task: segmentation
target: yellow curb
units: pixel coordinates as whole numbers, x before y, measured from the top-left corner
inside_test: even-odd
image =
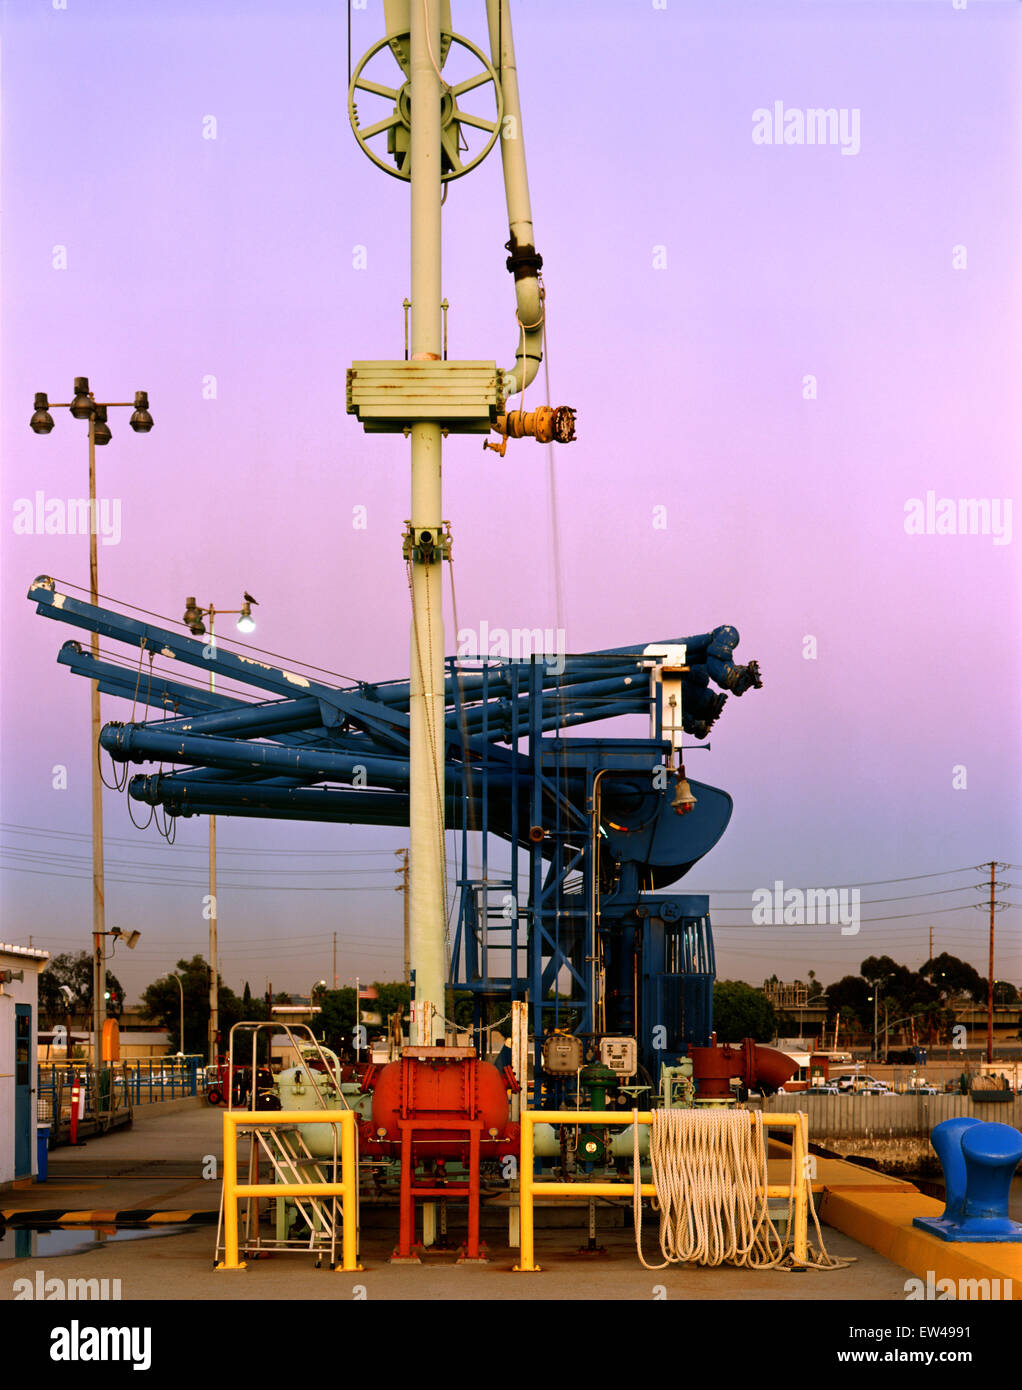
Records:
[[[1011,1280],[1011,1299],[1022,1300],[1022,1243],[982,1243],[946,1242],[912,1224],[914,1216],[940,1216],[944,1203],[914,1191],[885,1194],[873,1190],[867,1193],[846,1188],[826,1188],[819,1215],[829,1224],[924,1280],[931,1273],[935,1280],[1000,1280],[1002,1289]]]

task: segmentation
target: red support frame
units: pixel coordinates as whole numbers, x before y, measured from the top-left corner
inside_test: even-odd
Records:
[[[414,1260],[422,1246],[415,1242],[415,1201],[468,1195],[468,1234],[460,1258],[467,1261],[485,1260],[485,1248],[480,1245],[481,1149],[482,1119],[461,1118],[449,1120],[430,1118],[424,1120],[402,1119],[397,1122],[402,1135],[399,1245],[392,1258],[399,1260]],[[415,1180],[414,1138],[416,1131],[439,1131],[465,1134],[469,1145],[469,1180],[440,1185]]]

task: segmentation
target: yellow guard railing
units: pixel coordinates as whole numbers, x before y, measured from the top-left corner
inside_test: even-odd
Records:
[[[346,1272],[359,1271],[357,1216],[358,1174],[355,1112],[351,1110],[249,1111],[224,1111],[224,1162],[223,1167],[225,1258],[218,1268],[229,1270],[245,1269],[246,1265],[239,1260],[238,1201],[245,1198],[320,1197],[342,1197],[342,1260],[337,1269]],[[340,1125],[341,1182],[335,1183],[238,1183],[237,1128],[271,1128],[288,1125],[307,1125],[312,1123]]]
[[[651,1125],[653,1112],[597,1111],[523,1111],[520,1116],[521,1133],[520,1192],[521,1223],[520,1240],[520,1263],[514,1267],[517,1272],[536,1272],[541,1268],[534,1262],[534,1202],[537,1197],[559,1199],[603,1197],[631,1199],[634,1191],[632,1183],[607,1181],[555,1182],[534,1180],[533,1128],[535,1124],[614,1125],[633,1123]],[[807,1257],[808,1117],[801,1113],[782,1114],[774,1112],[761,1120],[765,1128],[787,1127],[793,1130],[793,1152],[794,1192],[789,1184],[767,1184],[765,1197],[793,1197],[795,1231],[793,1252],[796,1261],[805,1263]],[[641,1183],[641,1196],[656,1196],[654,1183]]]

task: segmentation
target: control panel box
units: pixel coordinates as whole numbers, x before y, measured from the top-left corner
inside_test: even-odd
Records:
[[[606,1037],[600,1040],[600,1061],[623,1079],[633,1076],[637,1069],[637,1046],[635,1038],[625,1037]]]
[[[583,1062],[583,1050],[581,1038],[569,1035],[554,1034],[545,1039],[542,1048],[542,1063],[544,1071],[553,1075],[575,1074],[581,1067]]]

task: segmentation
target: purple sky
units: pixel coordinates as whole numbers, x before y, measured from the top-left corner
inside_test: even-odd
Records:
[[[933,942],[986,968],[986,923],[971,866],[1020,852],[1019,543],[1015,536],[905,533],[910,498],[1011,500],[1019,471],[1022,15],[1017,4],[670,2],[513,5],[537,247],[544,254],[552,401],[578,408],[578,441],[555,457],[567,648],[578,651],[738,626],[741,658],[760,660],[766,686],[730,705],[688,771],[733,795],[730,831],[678,890],[710,890],[721,978],[835,978],[881,952],[918,967]],[[367,161],[347,126],[345,8],[331,0],[267,4],[70,2],[63,12],[42,1],[5,7],[3,57],[3,846],[2,939],[67,951],[90,944],[88,688],[54,660],[70,630],[37,617],[23,595],[37,573],[87,585],[87,537],[15,533],[18,499],[81,497],[88,487],[85,429],[62,410],[48,439],[27,430],[33,391],[68,400],[73,376],[86,373],[99,399],[124,400],[146,387],[157,427],[140,438],[112,411],[113,443],[99,454],[99,495],[122,503],[120,543],[100,546],[100,591],[178,620],[186,594],[230,609],[246,588],[259,599],[259,645],[363,679],[406,676],[408,607],[400,538],[409,504],[406,442],[364,435],[344,407],[345,370],[353,358],[400,357],[408,273],[408,188]],[[301,992],[331,972],[331,933],[338,932],[338,976],[398,977],[401,963],[396,831],[220,820],[220,931],[226,982]],[[501,461],[471,436],[445,446],[445,515],[453,522],[460,625],[556,626],[547,451],[523,440]],[[122,798],[106,793],[108,924],[141,928],[142,944],[113,961],[130,994],[205,946],[205,822],[181,823],[175,847],[131,827]],[[516,334],[499,155],[450,187],[444,211],[444,292],[450,302],[450,355],[512,363]],[[836,887],[917,875],[941,876],[862,889],[862,929],[750,927],[751,890],[772,885]],[[861,147],[755,144],[754,111],[858,110]],[[1018,909],[999,914],[996,976],[1022,984]],[[352,14],[354,60],[383,34],[381,3]],[[485,45],[483,5],[454,3],[454,28]],[[104,719],[128,717],[123,701],[104,699]],[[68,767],[68,789],[52,789],[54,765]],[[352,529],[354,506],[368,508],[368,528]]]

